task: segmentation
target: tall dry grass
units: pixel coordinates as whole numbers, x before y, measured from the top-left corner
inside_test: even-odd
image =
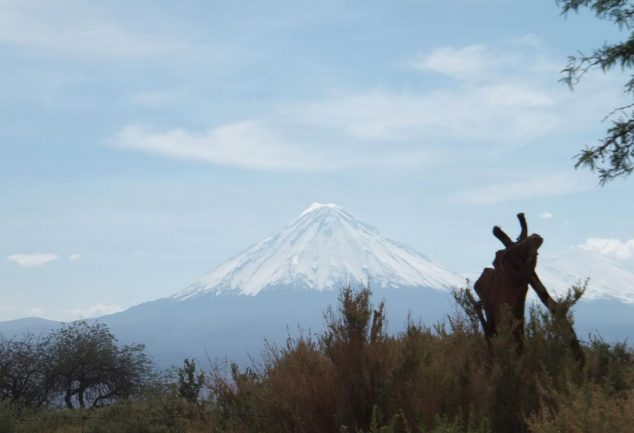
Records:
[[[518,352],[509,322],[488,345],[479,329],[477,319],[466,310],[451,317],[446,323],[429,328],[409,320],[404,332],[394,335],[387,334],[383,304],[373,305],[369,289],[354,291],[349,288],[342,290],[338,307],[329,309],[325,315],[325,327],[323,333],[290,338],[283,346],[269,346],[258,361],[243,369],[234,364],[217,366],[207,373],[205,399],[199,402],[191,402],[178,394],[176,385],[156,387],[152,393],[99,410],[81,427],[72,412],[46,411],[31,414],[27,423],[11,407],[0,405],[0,433],[46,432],[139,433],[187,432],[230,433],[476,433],[633,432],[634,354],[625,344],[612,345],[595,338],[584,344],[585,364],[581,366],[570,352],[563,320],[539,309],[530,310],[527,318],[523,352]]]

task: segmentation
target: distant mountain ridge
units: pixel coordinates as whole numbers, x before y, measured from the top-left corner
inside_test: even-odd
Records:
[[[314,203],[295,220],[273,235],[253,245],[205,275],[201,279],[173,297],[180,300],[203,294],[227,294],[256,295],[262,291],[276,287],[288,287],[321,291],[338,289],[347,284],[357,285],[370,283],[371,287],[380,288],[418,287],[446,291],[464,285],[464,279],[412,249],[383,235],[375,228],[355,217],[337,205]]]
[[[548,254],[540,257],[537,271],[547,288],[555,294],[564,294],[568,288],[576,284],[583,284],[588,279],[587,287],[583,300],[613,300],[634,305],[634,273],[624,268],[617,262],[601,254],[578,247],[572,247],[554,254]]]
[[[185,289],[170,297],[143,303],[121,312],[93,319],[106,324],[122,343],[143,343],[160,366],[180,365],[185,357],[193,357],[205,362],[207,356],[246,363],[264,349],[264,341],[283,344],[287,337],[302,332],[317,332],[323,328],[323,313],[330,306],[336,305],[340,289],[349,283],[354,289],[369,283],[373,293],[373,302],[385,301],[390,333],[403,330],[408,317],[429,325],[442,321],[456,310],[450,289],[465,286],[465,279],[400,243],[387,238],[376,229],[336,205],[315,203],[284,228],[222,264]],[[634,274],[602,256],[575,248],[554,255],[543,254],[538,261],[538,273],[553,295],[561,294],[572,285],[588,277],[592,278],[586,296],[575,308],[576,329],[583,340],[590,333],[599,333],[611,341],[634,337]],[[40,319],[20,319],[0,323],[0,332],[6,336],[46,332],[61,325],[57,322]]]

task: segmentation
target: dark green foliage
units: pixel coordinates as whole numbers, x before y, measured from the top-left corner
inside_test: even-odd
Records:
[[[71,410],[76,403],[79,407],[94,407],[107,404],[119,398],[126,398],[138,391],[150,376],[150,361],[143,352],[143,345],[127,345],[120,347],[116,344],[116,340],[105,325],[97,323],[89,324],[83,321],[77,321],[65,326],[51,335],[50,339],[51,361],[55,367],[53,373],[57,381],[59,389],[63,392],[66,405]]]
[[[591,354],[586,370],[587,378],[588,382],[598,384],[607,395],[614,396],[626,394],[632,390],[632,371],[627,368],[634,363],[634,354],[627,347],[624,343],[609,345],[597,337],[593,337],[590,342]]]
[[[21,339],[10,340],[2,338],[0,342],[0,397],[14,405],[29,407],[40,407],[50,402],[52,395],[51,395],[56,383],[52,369],[51,356],[51,344],[50,340],[28,335]]]
[[[562,71],[565,75],[562,81],[572,89],[586,72],[593,69],[608,71],[618,65],[624,70],[634,67],[634,3],[630,0],[556,0],[562,9],[563,14],[585,8],[591,9],[599,19],[610,21],[629,34],[625,41],[603,45],[589,54],[580,53],[576,56],[570,56],[567,67]],[[584,166],[597,171],[602,184],[620,176],[629,176],[634,169],[634,103],[617,108],[605,117],[612,119],[606,135],[597,145],[586,147],[577,157],[576,167]],[[634,95],[634,75],[633,74],[623,87],[626,94]]]
[[[31,409],[56,404],[63,401],[68,409],[78,406],[82,408],[102,406],[138,393],[151,379],[151,365],[148,357],[144,354],[142,345],[117,345],[116,340],[105,325],[80,321],[66,325],[45,337],[37,338],[31,335],[18,339],[0,341],[0,397],[18,407]]]
[[[200,392],[204,384],[205,375],[202,371],[197,374],[197,366],[195,360],[185,359],[183,367],[178,368],[176,372],[178,380],[178,395],[180,396],[190,403],[196,403],[199,398]]]
[[[332,366],[336,385],[336,399],[350,403],[338,406],[337,419],[339,423],[358,429],[368,429],[373,415],[381,417],[376,411],[376,407],[384,407],[390,390],[390,381],[385,379],[387,375],[390,361],[390,349],[385,330],[385,319],[383,302],[374,311],[370,302],[371,291],[367,290],[355,292],[349,287],[342,291],[340,298],[340,308],[337,315],[330,309],[326,315],[327,330],[320,340],[321,349]],[[377,356],[378,352],[385,356]]]
[[[97,414],[91,414],[93,418],[87,423],[86,433],[184,433],[190,430],[186,427],[191,424],[194,418],[193,413],[187,402],[183,402],[179,397],[167,395],[154,395],[145,400],[117,404],[101,409]]]
[[[13,433],[16,428],[16,415],[8,400],[0,401],[0,433]]]

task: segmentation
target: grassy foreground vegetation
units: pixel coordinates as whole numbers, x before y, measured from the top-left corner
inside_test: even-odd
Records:
[[[344,289],[341,293],[339,307],[325,312],[325,330],[319,334],[289,338],[284,346],[271,346],[249,367],[241,368],[234,364],[215,364],[203,372],[195,362],[188,360],[168,376],[146,375],[144,386],[135,386],[134,391],[116,398],[102,399],[92,408],[67,408],[69,404],[53,400],[36,407],[4,396],[0,405],[0,432],[102,433],[219,432],[391,433],[396,432],[454,433],[559,432],[631,432],[634,424],[634,353],[624,344],[609,345],[596,337],[584,344],[585,364],[579,364],[570,351],[562,320],[539,309],[530,310],[526,323],[524,348],[521,354],[515,348],[512,333],[502,329],[489,345],[480,331],[478,321],[467,308],[453,315],[444,323],[429,329],[409,320],[404,331],[397,335],[387,335],[383,304],[372,306],[370,291]],[[5,373],[0,364],[0,376]]]

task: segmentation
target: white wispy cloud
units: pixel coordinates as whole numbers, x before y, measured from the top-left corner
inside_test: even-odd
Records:
[[[41,306],[35,306],[28,309],[26,310],[28,311],[27,315],[31,317],[43,317],[45,314],[45,309]]]
[[[227,55],[228,51],[219,47],[213,48],[208,44],[204,47],[182,39],[177,34],[167,35],[165,31],[139,30],[139,26],[125,25],[125,21],[109,15],[107,7],[94,7],[80,0],[28,0],[14,1],[0,0],[0,43],[24,47],[51,53],[82,58],[112,60],[123,60],[157,58],[168,58],[173,61],[175,56],[197,53],[197,57],[214,58]]]
[[[530,199],[541,197],[563,195],[592,188],[592,183],[581,181],[577,178],[570,175],[564,174],[562,175],[541,176],[517,181],[509,181],[486,185],[468,189],[458,192],[451,197],[452,201],[460,203],[476,205],[491,205],[503,202]]]
[[[44,307],[36,305],[27,307],[23,306],[12,306],[4,305],[0,307],[0,311],[2,314],[2,320],[10,320],[23,318],[28,317],[39,317],[44,318],[46,315]]]
[[[54,261],[58,259],[58,255],[51,253],[33,253],[29,254],[16,254],[8,256],[7,259],[8,262],[12,262],[22,267],[28,268],[42,266],[50,262]]]
[[[318,155],[312,155],[301,152],[295,147],[287,143],[284,137],[278,136],[276,132],[261,122],[253,121],[243,121],[214,128],[200,132],[191,132],[180,128],[163,131],[155,131],[139,126],[128,126],[108,141],[114,146],[157,154],[181,159],[198,160],[219,164],[255,169],[319,169],[327,166],[326,161],[320,159]]]
[[[553,214],[550,212],[546,211],[539,213],[539,217],[542,219],[551,219],[553,218]]]
[[[161,130],[140,125],[129,125],[107,140],[113,146],[182,159],[197,160],[222,165],[254,169],[318,170],[369,165],[398,166],[423,166],[447,150],[443,142],[463,142],[473,146],[484,143],[486,151],[491,151],[491,146],[525,142],[548,134],[562,125],[556,114],[557,107],[542,90],[523,85],[497,84],[463,91],[443,89],[423,94],[397,94],[385,91],[374,91],[347,95],[320,101],[293,103],[275,107],[261,120],[249,120],[226,124],[203,131],[192,131],[181,128]]]
[[[68,309],[62,309],[46,307],[42,305],[22,306],[0,306],[0,312],[4,313],[4,320],[11,320],[15,318],[36,317],[65,322],[98,317],[123,311],[125,308],[119,305],[111,304],[97,303],[97,304],[81,307],[76,307]]]
[[[105,304],[99,303],[94,305],[86,307],[77,307],[66,311],[64,315],[67,320],[74,320],[98,317],[109,314],[113,314],[124,310],[121,306],[114,304]]]
[[[414,67],[426,71],[441,71],[454,77],[456,82],[443,83],[427,90],[398,90],[383,88],[360,90],[309,100],[272,103],[259,113],[253,113],[250,117],[196,131],[183,128],[162,129],[144,125],[127,125],[107,141],[115,146],[178,158],[251,169],[293,170],[345,168],[368,165],[422,167],[442,155],[448,159],[465,149],[484,156],[496,148],[511,148],[567,131],[578,131],[579,124],[596,122],[597,112],[602,113],[617,104],[622,95],[620,88],[594,80],[606,89],[587,88],[572,93],[553,78],[559,75],[538,43],[513,42],[512,46],[492,48],[485,45],[438,49],[420,58]],[[472,80],[470,75],[479,75],[478,80]]]
[[[434,72],[450,76],[460,80],[470,80],[479,79],[495,71],[496,68],[500,62],[500,59],[494,56],[486,46],[481,44],[477,44],[461,47],[440,47],[430,53],[415,58],[409,62],[409,66],[414,69],[424,71]]]
[[[181,128],[166,130],[157,130],[135,125],[126,127],[106,141],[110,146],[176,158],[257,170],[288,170],[321,171],[343,168],[377,166],[419,167],[439,155],[442,151],[424,145],[412,146],[407,144],[375,142],[362,139],[377,132],[365,131],[365,137],[355,137],[353,132],[345,138],[340,131],[334,132],[326,125],[309,125],[296,118],[294,122],[278,122],[246,121],[224,125],[203,131],[188,131]]]
[[[491,81],[500,79],[505,74],[506,78],[533,79],[544,73],[558,73],[561,69],[560,60],[552,59],[547,55],[547,49],[535,34],[528,34],[493,46],[482,44],[473,44],[465,46],[440,46],[429,52],[419,53],[404,64],[409,68],[422,72],[444,75],[464,83],[472,85],[479,81]]]
[[[618,260],[626,260],[634,257],[634,239],[624,240],[609,238],[588,238],[583,244],[579,245],[582,249],[593,251]]]
[[[327,100],[291,105],[283,109],[282,113],[287,121],[310,128],[335,132],[341,138],[370,142],[409,143],[411,148],[444,140],[467,140],[471,143],[491,142],[500,143],[526,141],[545,135],[560,126],[560,121],[554,112],[555,106],[545,91],[525,84],[499,83],[467,89],[444,88],[424,93],[396,93],[384,91],[374,91],[347,95]]]
[[[81,259],[81,254],[77,253],[74,253],[69,255],[69,260],[72,261],[77,261]]]

